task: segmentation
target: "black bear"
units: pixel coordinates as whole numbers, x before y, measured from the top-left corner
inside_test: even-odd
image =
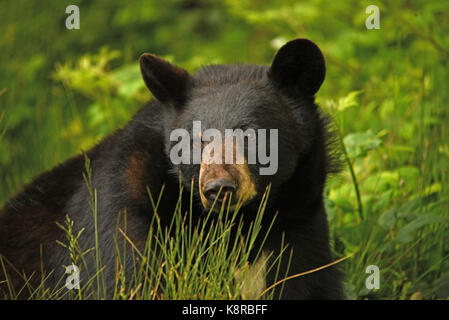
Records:
[[[333,164],[329,143],[330,137],[327,117],[322,114],[313,100],[325,77],[325,62],[320,50],[311,40],[297,39],[284,44],[276,54],[271,66],[249,65],[215,65],[203,67],[193,75],[151,54],[141,55],[140,63],[143,80],[155,98],[136,114],[126,126],[112,134],[86,153],[91,162],[92,182],[98,193],[98,231],[103,265],[114,266],[114,240],[118,212],[126,208],[129,234],[137,246],[143,247],[151,220],[147,189],[159,191],[165,185],[164,195],[158,211],[163,224],[170,221],[177,201],[180,181],[189,189],[194,180],[194,212],[199,215],[210,207],[214,201],[223,201],[223,195],[231,193],[244,204],[241,210],[245,220],[253,221],[261,198],[268,184],[272,186],[265,217],[270,219],[279,212],[263,250],[279,251],[282,235],[293,250],[289,272],[292,276],[333,262],[329,241],[328,225],[323,200],[323,188]],[[83,179],[85,157],[81,155],[71,159],[38,177],[7,203],[0,213],[0,254],[25,275],[41,270],[41,261],[46,269],[63,274],[61,266],[69,264],[66,250],[55,242],[64,240],[64,233],[54,222],[62,223],[68,212],[77,227],[84,227],[83,243],[86,248],[95,246],[94,227],[89,202],[90,196]],[[220,132],[230,129],[252,130],[257,136],[260,129],[277,130],[276,142],[271,136],[268,151],[278,154],[270,174],[261,174],[268,161],[248,161],[249,153],[244,153],[244,161],[238,164],[202,161],[189,163],[173,161],[170,155],[176,144],[170,136],[177,129],[201,136],[206,128],[214,128]],[[340,272],[334,266],[286,281],[283,299],[339,299],[344,297]],[[112,287],[115,276],[114,267],[105,269],[106,286]],[[10,282],[16,290],[23,285],[23,279],[10,272]],[[201,130],[195,133],[195,121],[201,121]],[[274,276],[269,275],[267,281],[268,285]]]

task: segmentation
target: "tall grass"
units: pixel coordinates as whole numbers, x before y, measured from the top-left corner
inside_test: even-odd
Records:
[[[79,267],[80,272],[86,272],[89,276],[81,278],[80,289],[66,290],[66,280],[69,275],[62,276],[55,288],[51,288],[45,283],[52,272],[42,276],[40,283],[37,288],[29,288],[32,299],[170,299],[274,299],[273,289],[261,294],[266,287],[264,279],[269,271],[276,267],[276,278],[287,276],[279,272],[279,264],[287,246],[282,243],[280,253],[274,257],[272,253],[262,251],[262,247],[276,218],[272,219],[267,233],[261,234],[262,221],[269,194],[269,187],[265,192],[260,203],[256,219],[250,223],[247,233],[242,234],[244,214],[240,214],[242,205],[238,202],[235,209],[231,209],[231,201],[226,201],[214,211],[216,204],[196,223],[193,218],[192,203],[187,209],[180,206],[184,187],[180,188],[179,199],[172,219],[168,226],[162,225],[158,213],[159,206],[164,190],[162,189],[157,199],[153,199],[149,189],[148,194],[152,209],[152,217],[148,234],[144,249],[138,248],[127,235],[126,224],[126,211],[118,213],[117,228],[114,238],[116,255],[116,265],[107,267],[114,267],[116,272],[114,293],[107,292],[103,271],[106,266],[102,265],[98,229],[97,193],[92,184],[92,173],[89,160],[86,156],[84,179],[90,195],[90,206],[95,235],[95,247],[83,251],[78,242],[85,234],[83,229],[78,230],[68,214],[63,224],[57,224],[65,233],[67,241],[57,243],[67,249],[71,264]],[[94,254],[95,274],[89,274],[86,258],[91,250]],[[131,250],[133,259],[131,269],[125,265],[126,250]],[[8,299],[18,298],[20,292],[14,292],[14,288],[10,287]],[[249,262],[251,253],[255,253],[254,263]],[[1,264],[5,271],[3,259]],[[125,270],[133,270],[130,274]]]

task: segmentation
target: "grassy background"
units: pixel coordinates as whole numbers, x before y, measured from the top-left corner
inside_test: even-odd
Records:
[[[123,125],[150,96],[140,78],[136,59],[143,52],[156,53],[192,71],[204,64],[244,62],[269,64],[277,48],[286,41],[298,37],[310,38],[322,48],[327,62],[327,78],[317,97],[320,106],[333,115],[346,155],[344,172],[328,182],[327,206],[335,252],[339,257],[355,253],[352,258],[341,263],[346,275],[346,285],[349,298],[418,299],[449,298],[449,195],[448,188],[449,140],[449,98],[449,3],[441,1],[347,1],[343,2],[312,0],[303,2],[282,0],[256,1],[155,0],[107,1],[36,2],[16,0],[1,3],[0,17],[0,204],[4,202],[34,176],[73,155],[87,149],[116,128]],[[65,8],[71,4],[80,5],[81,30],[67,30]],[[365,289],[366,269],[370,265],[379,265],[381,276],[380,289],[372,291]],[[365,8],[371,4],[379,5],[381,30],[367,30]]]

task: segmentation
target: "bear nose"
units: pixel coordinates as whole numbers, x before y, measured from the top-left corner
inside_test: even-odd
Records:
[[[226,193],[230,193],[235,192],[236,188],[236,185],[230,180],[221,178],[210,182],[205,186],[204,193],[207,199],[212,202],[217,198],[218,193],[220,193],[219,197],[217,201],[221,202],[223,199]]]

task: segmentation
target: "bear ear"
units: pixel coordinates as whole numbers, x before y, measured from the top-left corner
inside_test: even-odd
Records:
[[[269,77],[280,87],[294,94],[299,94],[314,95],[318,90],[324,80],[325,74],[325,63],[324,58],[318,46],[311,41],[306,39],[296,39],[288,42],[280,48],[275,57],[269,70]]]
[[[169,102],[176,103],[183,103],[187,95],[188,89],[191,83],[191,76],[187,71],[179,67],[175,66],[164,60],[152,54],[142,54],[139,59],[141,72],[144,81],[147,87],[156,98],[163,103]]]

